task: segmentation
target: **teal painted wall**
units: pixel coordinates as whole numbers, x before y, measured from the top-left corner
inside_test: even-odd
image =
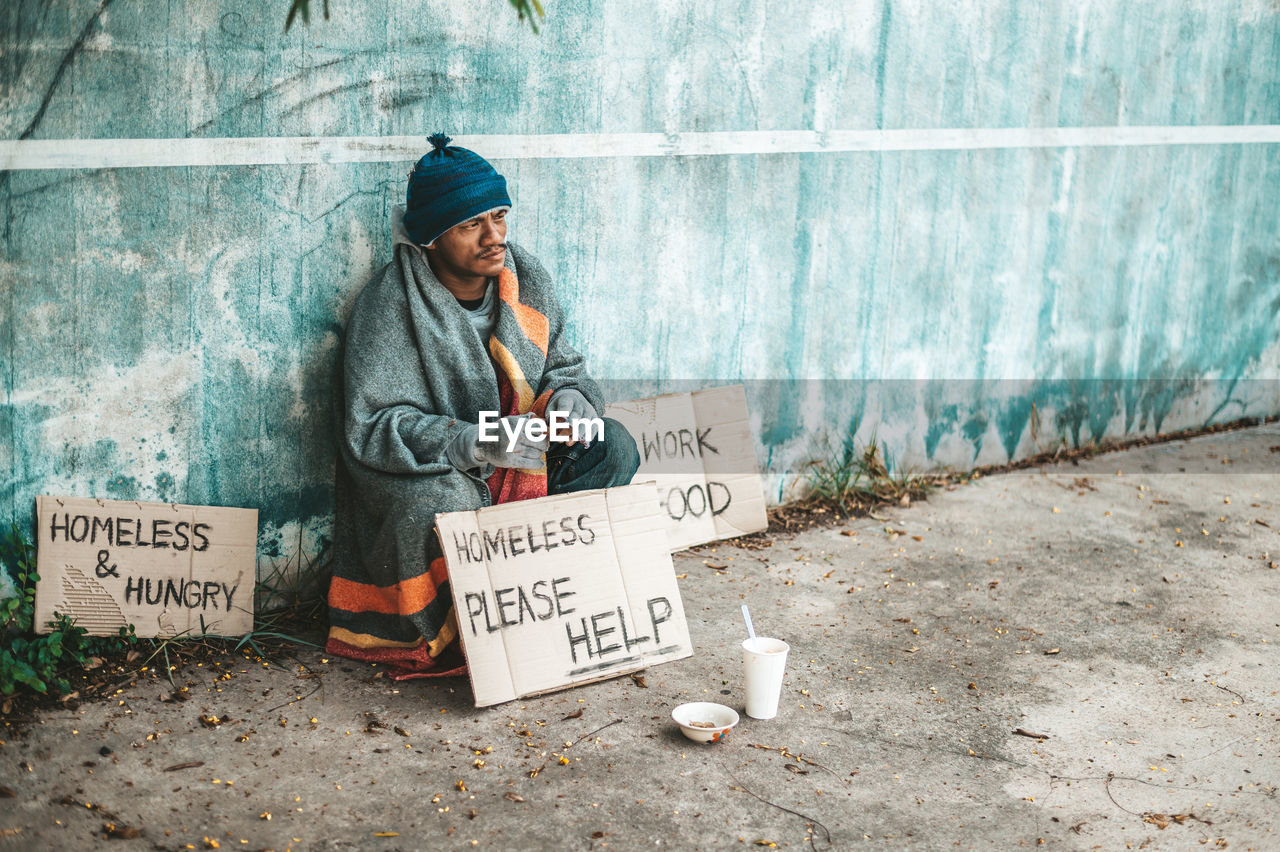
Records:
[[[557,275],[577,343],[616,396],[690,383],[747,381],[771,497],[780,498],[823,438],[877,435],[903,464],[969,467],[1073,443],[1280,413],[1280,144],[1158,146],[507,160],[499,163],[514,189],[513,234]],[[0,140],[41,139],[516,134],[1280,124],[1280,12],[1271,0],[1163,0],[1159,2],[769,2],[750,0],[621,3],[552,1],[540,36],[520,24],[504,0],[333,2],[334,20],[281,32],[287,2],[7,1],[0,10]],[[356,291],[390,255],[387,212],[402,196],[409,162],[9,171],[2,173],[0,516],[27,521],[41,492],[260,507],[260,573],[321,551],[328,534],[332,461],[327,412],[341,320]]]

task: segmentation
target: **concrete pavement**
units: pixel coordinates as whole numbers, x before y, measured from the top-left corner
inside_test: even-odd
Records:
[[[87,848],[109,824],[139,831],[119,848],[329,849],[550,848],[590,849],[802,847],[835,848],[1277,849],[1280,774],[1280,427],[1270,425],[991,477],[836,528],[777,538],[759,550],[726,543],[675,556],[696,654],[692,658],[648,670],[644,687],[627,677],[484,710],[472,709],[466,681],[389,683],[367,666],[305,650],[276,667],[240,658],[176,673],[193,699],[167,703],[168,681],[145,676],[111,701],[49,714],[0,748],[0,782],[17,796],[0,802],[0,849]],[[784,637],[792,647],[779,718],[770,722],[745,719],[725,742],[704,747],[683,740],[668,714],[680,702],[707,698],[741,707],[740,603],[750,604],[758,631]]]

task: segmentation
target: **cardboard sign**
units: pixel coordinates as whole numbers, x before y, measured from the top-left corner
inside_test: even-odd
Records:
[[[617,403],[608,406],[605,415],[621,422],[636,440],[642,462],[633,482],[651,480],[657,483],[660,502],[669,521],[668,531],[669,547],[674,551],[705,542],[767,529],[764,495],[758,471],[743,386],[737,385]]]
[[[165,637],[186,634],[242,635],[253,630],[257,529],[257,510],[43,496],[37,498],[37,571],[40,577],[36,590],[35,619],[38,630],[45,630],[55,612],[69,616],[92,636],[116,635],[121,627],[133,623],[137,637]]]
[[[454,605],[477,708],[630,672],[655,664],[691,656],[692,647],[665,535],[666,524],[652,483],[501,504],[476,511],[437,514],[436,523],[448,567]]]

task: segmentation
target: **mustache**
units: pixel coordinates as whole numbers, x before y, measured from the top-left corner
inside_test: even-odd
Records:
[[[500,244],[491,247],[479,253],[482,257],[491,255],[500,251],[505,251],[507,248],[507,244],[505,241]]]

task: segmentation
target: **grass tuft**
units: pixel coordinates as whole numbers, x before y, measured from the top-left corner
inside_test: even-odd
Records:
[[[895,469],[892,459],[873,435],[869,442],[859,448],[850,435],[837,447],[827,447],[823,456],[805,465],[805,474],[810,489],[806,502],[827,506],[846,517],[868,512],[877,506],[908,503],[921,499],[945,481],[945,475],[924,475],[912,469]]]
[[[122,629],[117,637],[90,637],[66,615],[55,613],[45,634],[31,634],[35,624],[35,592],[38,581],[35,547],[14,523],[0,541],[0,570],[8,575],[16,594],[0,600],[0,698],[8,698],[21,690],[44,695],[61,695],[71,692],[66,674],[71,670],[87,666],[95,655],[126,650],[136,643],[132,625]]]

